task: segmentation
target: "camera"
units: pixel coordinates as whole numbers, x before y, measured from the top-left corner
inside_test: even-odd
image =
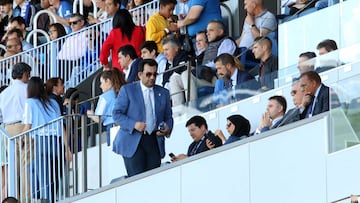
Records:
[[[166,123],[164,121],[162,122],[158,125],[158,130],[160,131],[165,130],[165,127]]]

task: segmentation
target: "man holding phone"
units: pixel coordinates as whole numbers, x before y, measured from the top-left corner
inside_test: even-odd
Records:
[[[222,142],[220,138],[216,136],[210,131],[209,132],[208,127],[205,119],[201,116],[194,116],[187,121],[186,126],[187,127],[191,137],[192,137],[194,141],[189,146],[187,154],[180,154],[176,156],[175,156],[171,153],[168,155],[172,158],[171,159],[172,162],[177,161],[196,154],[209,150],[210,148],[207,147],[207,145],[211,146],[214,145],[214,147],[218,147],[222,145]]]
[[[144,59],[139,64],[138,76],[140,81],[128,84],[121,87],[119,94],[115,102],[113,110],[113,118],[116,124],[120,125],[120,129],[117,134],[113,144],[113,151],[118,154],[122,155],[124,160],[125,166],[129,177],[155,168],[160,166],[161,160],[165,155],[165,137],[169,137],[173,126],[172,111],[170,101],[170,95],[168,90],[155,84],[157,73],[157,64],[155,60],[151,59]]]

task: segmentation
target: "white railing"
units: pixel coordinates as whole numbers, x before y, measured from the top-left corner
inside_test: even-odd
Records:
[[[131,15],[132,13],[134,23],[137,25],[141,26],[145,26],[146,22],[148,21],[149,17],[156,13],[159,9],[159,0],[155,0],[153,1],[152,1],[143,5],[142,5],[130,10]]]

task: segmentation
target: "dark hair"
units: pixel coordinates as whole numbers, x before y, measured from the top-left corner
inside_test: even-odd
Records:
[[[153,59],[143,59],[143,60],[139,62],[138,68],[138,72],[143,72],[144,70],[144,66],[147,65],[152,66],[156,66],[157,69],[158,65],[157,62]]]
[[[310,81],[314,81],[318,84],[321,84],[322,83],[320,75],[317,72],[313,71],[307,71],[309,72],[305,72],[301,74],[300,78],[305,77],[303,76],[307,76],[307,77]]]
[[[135,59],[139,56],[137,56],[135,48],[131,45],[125,45],[123,46],[118,49],[118,53],[122,52],[120,53],[124,56],[125,56],[129,55],[131,59]]]
[[[49,26],[49,30],[52,26],[53,27],[55,28],[57,32],[58,38],[65,36],[67,34],[65,29],[63,25],[60,23],[54,23],[50,25]]]
[[[160,0],[159,4],[165,6],[171,4],[172,4],[176,5],[177,3],[177,1],[175,0]]]
[[[330,51],[336,50],[338,49],[337,45],[335,41],[331,39],[326,39],[322,41],[317,45],[317,49],[324,48],[325,48],[327,52],[332,52]]]
[[[20,25],[25,25],[26,23],[25,24],[25,19],[24,18],[20,16],[16,16],[16,17],[11,18],[9,22],[11,23],[16,22]]]
[[[13,4],[13,0],[0,0],[0,6],[2,6],[8,4]]]
[[[272,43],[269,37],[265,36],[258,36],[260,37],[256,37],[254,40],[254,44],[257,43],[261,44],[262,45],[265,43],[267,43],[268,47],[269,45],[269,50],[273,49],[272,48]]]
[[[71,14],[70,18],[74,18],[75,17],[79,20],[85,20],[84,16],[82,14],[78,13],[75,13]]]
[[[77,99],[79,98],[79,94],[77,89],[75,88],[68,88],[66,92],[64,98],[69,99],[70,99],[71,96],[74,95],[73,98],[73,99]]]
[[[198,127],[200,128],[203,124],[207,130],[208,128],[205,118],[204,118],[201,116],[194,116],[190,118],[186,123],[185,127],[187,127],[192,124],[193,124]]]
[[[163,45],[164,45],[168,43],[170,43],[174,46],[181,47],[179,39],[174,35],[173,34],[169,34],[171,35],[167,35],[164,39],[163,37],[162,44]]]
[[[154,49],[156,53],[155,53],[157,57],[158,53],[157,44],[156,45],[155,41],[146,41],[142,43],[140,47],[140,50],[144,49],[144,48],[148,50],[150,51],[148,52],[152,52]]]
[[[20,37],[24,39],[24,38],[23,34],[21,30],[17,28],[14,28],[12,29],[7,32],[7,37],[9,35],[13,35],[11,34],[16,33],[17,37],[20,38]]]
[[[195,34],[198,35],[203,34],[205,37],[206,43],[208,43],[207,35],[205,30],[200,30],[202,31],[199,31]]]
[[[111,73],[112,77],[111,78],[113,85],[114,90],[116,94],[116,98],[117,96],[117,95],[121,87],[122,86],[127,83],[125,79],[125,74],[118,69],[117,68],[113,68],[112,70],[111,68],[112,75]]]
[[[21,38],[14,38],[12,39],[7,39],[6,43],[6,45],[8,41],[15,41],[17,45],[20,45],[22,51],[22,43],[20,39]]]
[[[120,29],[123,37],[125,36],[129,39],[127,40],[131,40],[133,31],[134,31],[135,27],[135,25],[131,16],[131,15],[128,10],[124,9],[119,9],[115,14],[113,18],[113,29]],[[122,39],[117,39],[120,40]]]
[[[19,201],[14,197],[7,197],[1,201],[3,202],[1,203],[18,203]]]
[[[307,59],[311,59],[316,57],[316,54],[313,52],[304,52],[300,54],[299,57],[306,57]]]
[[[30,66],[28,64],[21,62],[16,64],[13,67],[12,74],[12,78],[15,79],[21,79],[24,73],[28,73],[30,75],[31,70],[32,70]]]
[[[45,83],[45,88],[48,95],[49,95],[53,92],[53,88],[58,85],[58,83],[60,80],[63,84],[63,80],[59,77],[55,77],[48,79]]]
[[[224,65],[229,64],[233,66],[235,66],[235,61],[233,56],[227,53],[223,53],[216,57],[214,61],[215,63],[219,61]]]
[[[285,114],[287,108],[287,104],[286,99],[282,96],[276,95],[271,97],[267,100],[276,100],[283,108],[283,113]]]
[[[228,117],[227,116],[227,120],[229,120],[235,127],[234,131],[231,135],[240,137],[244,135],[248,136],[251,128],[249,120],[244,117],[241,115],[232,115]]]
[[[41,103],[45,110],[49,109],[48,103],[47,103],[49,100],[49,98],[45,90],[45,87],[43,81],[40,77],[31,77],[28,83],[27,92],[27,97],[30,98],[34,98],[40,100]]]

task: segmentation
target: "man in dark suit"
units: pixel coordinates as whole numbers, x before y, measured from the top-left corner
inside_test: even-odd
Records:
[[[211,148],[217,147],[222,145],[222,143],[221,139],[217,136],[215,136],[212,132],[208,130],[208,127],[205,119],[201,116],[193,116],[193,117],[189,119],[186,123],[186,127],[187,127],[190,134],[194,141],[189,146],[187,154],[180,154],[176,156],[171,157],[171,161],[176,161],[181,160],[187,157],[195,155],[208,150],[211,149],[207,146],[211,146]]]
[[[140,62],[138,76],[141,81],[132,83],[122,86],[113,108],[113,118],[116,124],[120,125],[120,129],[117,134],[113,144],[113,151],[123,156],[124,162],[129,177],[160,166],[161,160],[165,155],[165,136],[169,137],[171,131],[173,126],[173,122],[169,91],[162,87],[155,85],[157,70],[157,64],[155,60],[151,59],[145,59]],[[163,126],[159,124],[164,124]]]
[[[138,67],[139,63],[142,59],[137,56],[135,48],[131,45],[124,45],[118,49],[118,61],[119,63],[123,69],[127,83],[131,83],[135,81],[139,80],[138,75]]]
[[[322,82],[320,77],[318,73],[314,71],[310,71],[308,72],[302,73],[300,77],[300,88],[304,95],[304,104],[303,104],[305,108],[301,110],[300,114],[300,118],[303,119],[304,118],[308,118],[313,116],[324,112],[329,111],[329,87],[325,86]]]
[[[268,105],[266,111],[262,116],[258,127],[255,132],[255,134],[257,134],[262,133],[281,126],[285,124],[282,122],[284,114],[285,114],[287,106],[286,99],[282,96],[275,95],[277,96],[273,96],[268,99],[269,100]]]
[[[215,84],[215,87],[213,101],[216,104],[220,104],[220,105],[229,103],[229,98],[232,98],[234,100],[239,100],[253,95],[247,93],[243,93],[244,91],[251,90],[257,90],[259,87],[258,83],[253,76],[252,76],[241,67],[237,67],[233,56],[227,53],[223,53],[216,57],[214,61],[217,71],[218,78]],[[222,98],[222,95],[226,97],[227,98]]]

